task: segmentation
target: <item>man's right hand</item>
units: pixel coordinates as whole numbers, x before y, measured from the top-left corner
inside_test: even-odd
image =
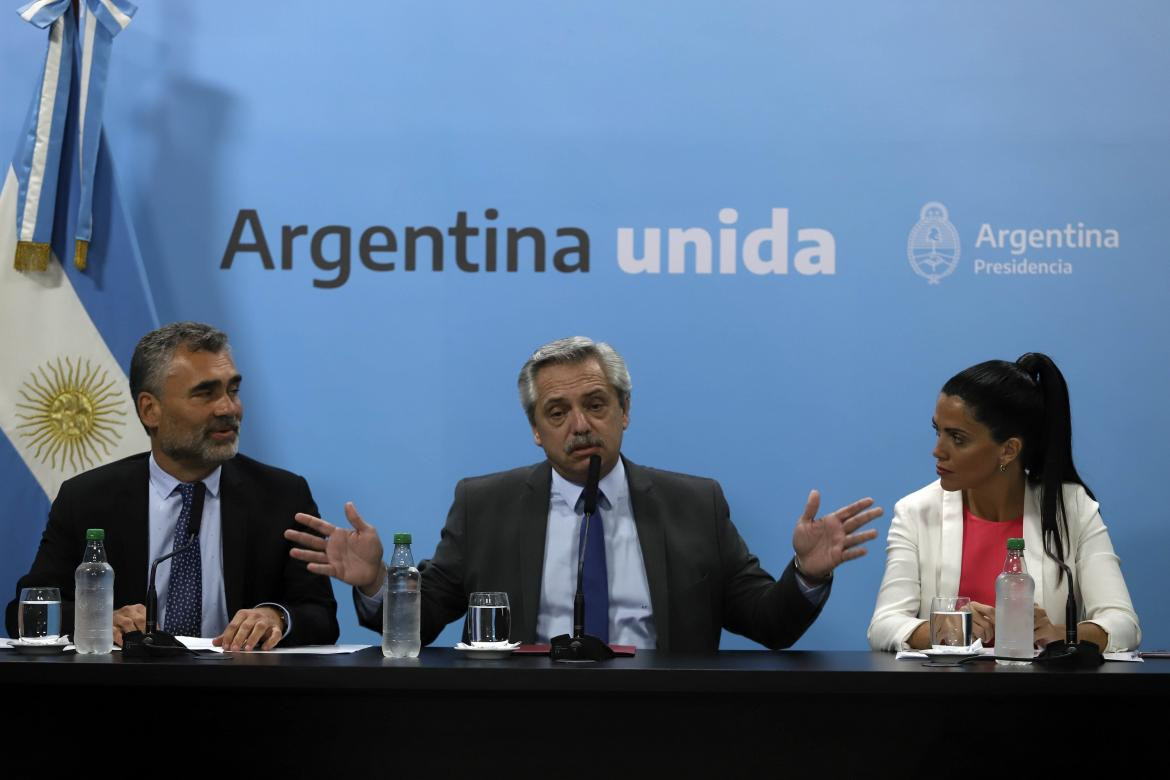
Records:
[[[303,513],[295,514],[295,520],[316,533],[288,529],[284,533],[285,538],[297,545],[290,550],[290,555],[297,560],[305,561],[310,572],[333,577],[358,588],[366,595],[371,597],[377,594],[383,584],[384,570],[382,562],[383,546],[375,528],[362,519],[352,502],[346,502],[345,514],[354,531],[343,529],[319,518]]]
[[[113,640],[116,646],[122,646],[122,639],[124,634],[135,631],[146,632],[146,612],[144,604],[134,604],[121,607],[115,611],[113,617]]]

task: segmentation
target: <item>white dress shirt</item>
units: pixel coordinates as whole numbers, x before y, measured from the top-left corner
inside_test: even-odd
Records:
[[[221,466],[202,481],[206,489],[199,534],[202,594],[202,636],[213,637],[220,635],[228,622],[222,572],[222,540],[220,512],[220,490]],[[176,526],[182,506],[182,497],[178,489],[180,480],[161,469],[152,452],[149,458],[149,562],[171,552],[174,546]],[[158,598],[158,625],[164,627],[166,614],[172,558],[159,564],[156,577],[156,586]],[[149,567],[145,575],[149,581]]]

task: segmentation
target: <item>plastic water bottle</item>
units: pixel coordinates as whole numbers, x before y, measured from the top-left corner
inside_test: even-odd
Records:
[[[384,656],[391,658],[414,658],[418,656],[421,648],[420,622],[421,608],[421,575],[414,563],[411,548],[412,536],[407,533],[395,533],[394,538],[394,548],[392,557],[387,569],[385,585],[382,647]]]
[[[87,542],[82,562],[75,571],[75,600],[74,643],[79,654],[106,654],[111,652],[113,645],[113,623],[114,571],[107,561],[104,545],[104,529],[88,529],[86,533]]]
[[[1024,539],[1014,538],[1008,540],[1007,547],[1008,552],[1003,571],[996,579],[995,650],[998,665],[1018,665],[1030,663],[1030,661],[1009,661],[1002,658],[1016,658],[1031,659],[1033,655],[1034,629],[1034,581],[1027,572],[1023,555],[1024,549]]]

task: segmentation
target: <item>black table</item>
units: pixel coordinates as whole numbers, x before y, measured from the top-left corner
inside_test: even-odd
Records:
[[[993,662],[943,669],[869,652],[726,652],[705,657],[649,653],[587,666],[560,665],[535,655],[498,661],[472,660],[450,649],[425,649],[419,659],[390,661],[374,647],[354,654],[327,656],[244,654],[141,660],[110,656],[26,656],[0,650],[0,679],[8,712],[20,722],[58,724],[53,739],[5,727],[6,757],[27,756],[38,762],[47,749],[62,770],[78,757],[60,749],[63,736],[76,745],[84,712],[100,715],[92,737],[110,756],[123,755],[135,768],[155,760],[177,736],[198,745],[191,767],[220,768],[232,776],[279,769],[294,776],[369,772],[379,777],[430,770],[492,776],[541,771],[581,774],[587,766],[617,777],[638,772],[737,775],[759,769],[780,776],[807,770],[821,777],[945,774],[939,763],[986,750],[973,773],[996,775],[1003,751],[1015,748],[1034,759],[1065,743],[1081,758],[1123,749],[1127,755],[1154,755],[1162,741],[1160,712],[1170,700],[1170,661],[1107,664],[1096,671],[997,667]]]

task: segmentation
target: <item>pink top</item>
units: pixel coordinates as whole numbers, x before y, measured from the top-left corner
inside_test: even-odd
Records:
[[[958,595],[970,597],[974,601],[995,607],[995,580],[1002,571],[1007,555],[1007,539],[1023,537],[1023,516],[1011,521],[999,522],[990,521],[977,517],[964,507],[963,515],[964,521],[961,571]]]

